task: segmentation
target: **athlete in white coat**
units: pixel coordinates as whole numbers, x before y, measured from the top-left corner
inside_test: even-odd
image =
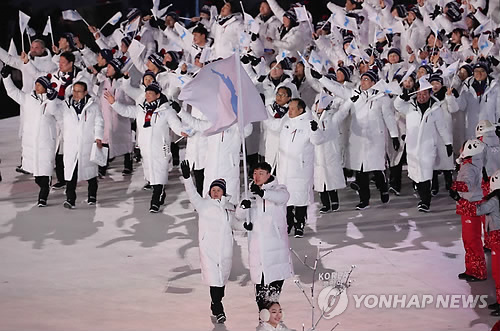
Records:
[[[380,193],[382,203],[389,202],[388,186],[384,172],[385,168],[386,132],[388,131],[392,141],[394,149],[398,150],[400,146],[398,138],[399,134],[394,114],[389,104],[390,99],[372,88],[378,79],[377,72],[369,70],[361,76],[360,90],[335,113],[334,117],[340,117],[334,121],[340,121],[351,115],[348,156],[346,167],[356,171],[356,181],[351,183],[351,187],[359,191],[360,202],[355,208],[359,210],[369,208],[370,191],[369,186],[369,172],[374,172],[375,180]]]
[[[246,222],[242,225],[248,230],[248,244],[250,275],[256,289],[256,300],[259,310],[263,309],[269,295],[273,295],[278,298],[285,279],[292,277],[293,269],[287,233],[286,212],[287,202],[290,196],[286,187],[278,182],[276,178],[271,175],[271,168],[268,163],[264,162],[256,165],[253,172],[253,181],[250,187],[252,195],[249,199],[244,199],[236,211],[236,218]],[[247,214],[249,208],[249,215],[249,222],[247,222]]]
[[[237,226],[234,217],[235,205],[231,204],[226,194],[226,183],[224,179],[216,179],[210,185],[210,189],[205,199],[197,193],[194,185],[190,177],[190,166],[188,161],[182,161],[181,166],[182,174],[184,178],[184,183],[189,199],[195,208],[199,216],[199,243],[200,265],[203,279],[206,284],[210,286],[211,304],[211,309],[212,315],[216,317],[218,323],[223,323],[226,319],[222,301],[231,270],[233,253],[233,228]]]
[[[120,59],[113,59],[107,64],[106,76],[105,80],[100,84],[98,93],[104,122],[104,129],[103,144],[109,148],[108,160],[120,156],[124,155],[124,168],[122,172],[123,175],[130,175],[132,172],[132,158],[131,153],[133,149],[133,143],[131,125],[131,119],[120,115],[113,109],[104,96],[104,92],[107,91],[115,96],[115,99],[122,104],[131,105],[135,104],[134,100],[127,96],[121,88],[123,81],[120,69],[124,66]],[[100,174],[106,174],[107,165],[99,169]]]
[[[329,105],[321,107],[319,97],[313,107],[311,126],[312,134],[315,138],[314,157],[314,190],[320,193],[320,197],[323,207],[318,211],[321,213],[327,213],[331,211],[335,211],[339,209],[339,200],[337,190],[346,187],[342,166],[343,162],[339,139],[340,128],[339,130],[340,123],[333,121],[333,112]]]
[[[232,55],[239,47],[240,33],[244,30],[243,21],[241,13],[241,8],[239,2],[235,0],[227,1],[221,9],[220,15],[216,19],[210,32],[214,40],[212,47],[212,59],[226,58]]]
[[[273,103],[266,106],[270,118],[262,122],[261,123],[261,145],[263,146],[261,155],[264,155],[265,159],[271,166],[274,170],[276,168],[277,160],[277,156],[279,149],[279,131],[275,131],[267,128],[268,125],[276,126],[286,114],[288,111],[288,104],[292,97],[292,93],[291,89],[285,86],[282,86],[277,89],[275,100]]]
[[[82,70],[75,65],[75,55],[71,52],[64,52],[59,55],[59,63],[58,70],[53,72],[45,71],[41,68],[35,66],[35,62],[25,54],[22,55],[22,60],[25,62],[23,72],[25,71],[30,75],[37,77],[46,75],[50,75],[52,85],[57,92],[57,98],[63,100],[71,96],[72,92],[72,84],[77,81],[82,81],[87,84],[92,81],[90,74]],[[64,139],[63,138],[62,128],[58,126],[58,140],[56,160],[56,174],[58,182],[52,186],[55,189],[60,189],[65,187],[65,175],[63,158],[64,158],[62,154],[64,149],[63,144]],[[61,102],[57,104],[64,108]],[[89,94],[93,93],[90,89]]]
[[[449,156],[451,156],[453,151],[451,134],[446,128],[443,118],[443,102],[431,97],[429,89],[417,92],[416,100],[411,101],[407,95],[398,96],[394,103],[395,108],[406,116],[406,144],[408,168],[408,175],[413,181],[417,183],[417,188],[420,198],[417,208],[422,212],[428,212],[430,209],[431,197],[431,182],[433,175],[433,171],[437,154],[437,146],[441,138],[444,143]]]
[[[49,51],[45,47],[44,40],[36,39],[31,42],[30,50],[26,57],[30,59],[36,67],[42,71],[51,72],[56,69],[56,65],[52,61],[52,57]],[[2,48],[0,48],[0,59],[4,64],[20,70],[22,73],[22,91],[26,93],[31,93],[34,87],[34,83],[38,76],[30,74],[26,69],[24,65],[24,61],[17,56],[10,55]],[[21,109],[20,114],[19,137],[22,138],[23,124],[23,116],[24,112],[22,110],[23,105],[20,105]],[[27,174],[28,172],[23,169],[21,165],[15,168],[17,172]]]
[[[176,110],[171,107],[181,107],[175,103],[169,104],[167,98],[162,94],[160,85],[156,82],[152,82],[146,87],[144,103],[135,106],[122,104],[116,101],[115,97],[110,92],[105,92],[104,96],[116,112],[125,117],[136,118],[137,122],[138,138],[138,144],[140,148],[143,159],[143,167],[146,180],[149,181],[153,188],[153,192],[149,211],[152,213],[159,213],[161,205],[165,203],[165,190],[164,186],[168,183],[168,174],[172,157],[170,151],[170,128],[177,134],[185,136],[181,123],[175,114]]]
[[[477,62],[473,68],[473,76],[464,81],[464,84],[457,98],[450,98],[451,109],[458,109],[466,112],[465,131],[465,139],[473,139],[475,136],[475,128],[480,120],[488,120],[492,123],[496,123],[500,118],[500,89],[500,85],[498,85],[497,80],[488,75],[489,69],[489,65],[485,62]],[[458,102],[458,107],[453,105],[452,102]]]
[[[64,151],[64,172],[66,183],[66,200],[63,207],[70,209],[75,208],[77,182],[83,180],[88,180],[88,198],[87,203],[90,205],[95,205],[97,198],[97,191],[98,185],[97,181],[98,169],[98,165],[91,161],[91,151],[95,142],[97,148],[102,148],[103,129],[104,125],[101,111],[97,102],[88,93],[88,88],[85,82],[77,81],[72,86],[72,95],[61,107],[57,107],[57,111],[63,119]]]
[[[36,184],[40,187],[38,198],[38,207],[46,207],[47,201],[50,189],[50,180],[53,172],[56,148],[56,119],[54,116],[53,108],[55,104],[49,100],[55,98],[56,94],[55,90],[50,88],[50,81],[48,77],[44,76],[38,78],[35,83],[35,89],[30,93],[26,93],[16,87],[11,78],[8,77],[9,72],[2,69],[3,81],[8,95],[21,106],[21,111],[24,112],[22,118],[24,123],[22,125],[23,130],[22,135],[22,169],[23,169],[34,175]]]
[[[285,12],[279,5],[276,0],[268,0],[267,2],[276,16],[283,24],[278,30],[274,38],[267,37],[267,40],[272,43],[279,50],[285,50],[295,55],[296,51],[303,52],[304,49],[312,39],[309,31],[305,24],[301,24],[298,22],[296,13],[293,8]]]
[[[277,165],[277,177],[280,183],[286,186],[290,195],[287,205],[287,215],[288,233],[295,227],[294,235],[299,238],[303,237],[308,205],[313,202],[313,195],[314,147],[311,138],[311,128],[309,123],[312,118],[310,112],[306,111],[306,106],[303,100],[299,99],[292,99],[289,104],[289,112],[283,117],[281,121],[267,127],[280,133],[278,158]]]

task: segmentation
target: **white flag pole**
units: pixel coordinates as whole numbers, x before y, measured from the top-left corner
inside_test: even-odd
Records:
[[[99,29],[98,30],[98,31],[102,31],[103,28],[107,25],[109,21],[108,21]]]
[[[24,33],[25,32],[21,31],[21,40],[22,50],[23,54],[25,52],[24,43]]]
[[[81,18],[84,23],[89,27],[90,26],[88,22],[83,18],[81,14],[79,14],[75,9],[75,12],[77,12]]]
[[[245,199],[248,199],[248,175],[246,155],[246,144],[243,123],[242,100],[242,89],[241,78],[240,51],[239,47],[235,55],[236,72],[237,80],[237,111],[239,132],[241,140],[242,145],[243,161],[244,183],[244,195]],[[246,211],[246,222],[250,224],[250,211],[248,208]]]
[[[28,26],[27,29],[25,31],[28,37],[29,44],[31,47],[32,40],[31,42],[31,37],[28,30]]]
[[[242,1],[240,1],[240,5],[243,13],[243,18],[245,21],[245,12],[244,7]],[[245,31],[247,28],[246,23],[245,25]],[[248,32],[247,30],[246,32]]]
[[[51,22],[51,19],[49,15],[48,17],[50,28],[50,33],[51,37],[52,45],[55,45],[53,33]]]

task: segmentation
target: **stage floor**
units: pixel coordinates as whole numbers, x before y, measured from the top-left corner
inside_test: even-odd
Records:
[[[248,270],[247,238],[241,233],[236,234],[232,272],[223,301],[228,319],[225,325],[215,325],[210,317],[208,287],[202,283],[199,266],[197,216],[190,204],[179,179],[180,169],[172,170],[167,190],[167,204],[161,214],[148,214],[150,193],[142,190],[144,183],[140,163],[131,177],[122,177],[121,159],[115,160],[107,177],[99,181],[98,206],[86,205],[86,182],[78,186],[77,209],[63,209],[64,191],[52,191],[47,208],[35,207],[38,188],[31,176],[18,174],[14,170],[20,159],[20,142],[17,135],[18,117],[0,121],[0,168],[3,180],[0,184],[0,330],[198,330],[254,330],[258,323],[258,314]],[[317,330],[330,330],[338,322],[337,330],[489,330],[498,319],[490,316],[488,308],[435,308],[435,302],[424,308],[369,308],[372,301],[357,308],[354,296],[369,295],[373,298],[382,295],[430,295],[436,300],[438,295],[488,295],[488,303],[495,301],[489,254],[487,259],[490,276],[486,282],[469,283],[457,279],[457,274],[464,271],[464,251],[461,240],[460,218],[455,213],[454,204],[443,189],[433,200],[430,213],[419,213],[416,209],[416,199],[407,179],[401,197],[391,196],[390,204],[382,206],[377,192],[373,187],[371,208],[361,212],[353,210],[358,200],[356,194],[348,188],[340,192],[340,211],[317,217],[306,229],[306,235],[303,239],[290,238],[290,244],[300,257],[308,256],[308,264],[316,257],[319,242],[321,252],[334,251],[317,264],[321,271],[346,271],[355,264],[352,286],[347,290],[348,307],[341,315],[318,322]],[[302,323],[307,330],[311,325],[310,305],[292,279],[286,281],[281,298],[285,324],[291,329],[302,330]],[[311,273],[293,256],[297,276],[308,293],[312,277]],[[324,284],[316,282],[317,295]]]

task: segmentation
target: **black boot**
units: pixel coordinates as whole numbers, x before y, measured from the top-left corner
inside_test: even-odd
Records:
[[[325,214],[330,212],[331,210],[330,200],[328,192],[324,191],[325,192],[320,192],[320,199],[323,205],[323,207],[318,211],[322,214]]]
[[[338,194],[337,190],[332,190],[328,192],[331,204],[331,210],[333,211],[337,211],[339,208],[339,201]]]

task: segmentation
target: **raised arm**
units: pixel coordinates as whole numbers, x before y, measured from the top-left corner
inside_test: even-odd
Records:
[[[13,99],[14,101],[20,105],[23,105],[25,101],[26,94],[16,87],[13,82],[10,76],[6,78],[3,78],[4,85],[7,93],[9,97]]]

